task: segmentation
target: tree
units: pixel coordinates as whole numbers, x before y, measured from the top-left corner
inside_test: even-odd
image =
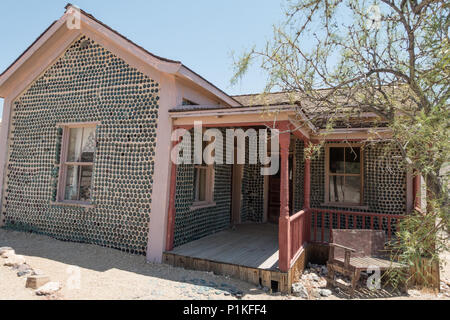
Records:
[[[327,118],[312,116],[311,121],[332,129],[341,118],[358,117],[362,111],[377,114],[374,126],[381,121],[393,131],[391,143],[402,151],[404,161],[413,171],[422,175],[426,183],[427,218],[405,222],[399,237],[404,240],[401,254],[411,265],[415,255],[428,256],[438,259],[437,253],[445,242],[437,242],[440,234],[448,235],[449,217],[448,170],[444,170],[449,163],[449,97],[450,55],[449,36],[450,6],[447,1],[431,0],[416,1],[412,0],[300,0],[287,2],[285,22],[274,28],[273,38],[262,48],[255,47],[242,55],[235,63],[235,75],[231,82],[239,81],[254,61],[268,74],[266,93],[276,89],[295,93],[293,99],[299,95],[303,98],[293,101],[301,107],[308,103],[311,115],[329,114]],[[311,104],[316,110],[311,112]],[[407,258],[405,252],[411,253]]]

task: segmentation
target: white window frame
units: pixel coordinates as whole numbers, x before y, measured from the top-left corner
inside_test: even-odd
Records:
[[[212,164],[210,165],[195,165],[194,169],[206,170],[206,177],[205,181],[206,185],[205,188],[206,192],[205,196],[206,200],[199,200],[198,198],[199,182],[200,184],[199,174],[199,170],[193,172],[197,172],[197,177],[194,177],[196,184],[194,187],[194,201],[193,206],[194,208],[215,205],[214,199],[215,175],[214,165]]]
[[[65,200],[65,191],[67,174],[67,170],[69,166],[91,166],[94,172],[94,162],[71,162],[67,161],[68,154],[70,141],[69,137],[70,135],[70,129],[77,128],[82,128],[97,127],[99,123],[97,122],[86,122],[84,123],[76,123],[58,124],[59,127],[63,129],[63,132],[61,144],[61,149],[59,165],[59,172],[57,190],[57,203],[73,205],[91,205],[91,200],[87,201],[83,201]],[[93,182],[91,178],[91,190]]]
[[[325,145],[325,197],[323,205],[328,206],[334,206],[357,207],[364,207],[364,160],[363,143],[331,143]],[[329,182],[330,176],[334,175],[339,176],[360,176],[360,203],[344,202],[331,202],[329,199]],[[359,146],[360,150],[360,174],[346,174],[348,173],[331,174],[329,169],[330,165],[330,148],[354,148]]]

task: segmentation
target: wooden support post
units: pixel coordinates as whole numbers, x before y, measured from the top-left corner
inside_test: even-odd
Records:
[[[289,132],[280,132],[279,136],[281,165],[280,170],[280,206],[279,229],[279,267],[281,272],[289,272],[291,260],[290,235],[290,227],[289,204],[289,156],[290,134]]]
[[[421,177],[415,171],[413,179],[413,197],[414,209],[416,209],[420,210],[421,208],[421,199],[420,195],[421,183]]]
[[[167,227],[166,242],[166,251],[170,251],[173,250],[174,242],[174,236],[175,220],[176,210],[175,205],[176,191],[177,165],[171,160],[171,165],[169,198],[168,217]],[[181,140],[181,137],[180,140],[172,142],[172,151]]]
[[[311,237],[310,232],[311,234],[311,216],[312,214],[310,210],[310,188],[311,184],[310,165],[311,160],[308,158],[309,159],[305,159],[304,174],[304,208],[307,212],[306,223],[306,241],[310,241]]]

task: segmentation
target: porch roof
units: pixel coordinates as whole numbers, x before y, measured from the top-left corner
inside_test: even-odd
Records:
[[[377,115],[370,113],[362,113],[357,117],[350,119],[350,122],[343,122],[330,132],[324,128],[314,125],[307,114],[298,105],[286,104],[278,104],[269,106],[247,106],[227,107],[215,105],[183,105],[172,108],[169,113],[175,127],[182,127],[189,128],[193,126],[195,121],[201,121],[203,126],[208,127],[236,127],[263,126],[272,127],[279,124],[289,124],[289,127],[293,134],[308,140],[319,140],[323,139],[332,140],[360,140],[370,138],[376,140],[386,139],[391,137],[391,131],[382,124],[376,127],[372,124]],[[326,114],[317,116],[327,118]]]

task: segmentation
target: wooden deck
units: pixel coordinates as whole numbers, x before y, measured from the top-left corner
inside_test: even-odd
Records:
[[[235,229],[229,229],[191,242],[180,246],[169,252],[177,255],[236,265],[267,270],[273,270],[277,268],[278,264],[278,226],[274,224],[247,224],[235,226]]]
[[[167,264],[188,269],[211,272],[221,275],[226,275],[269,288],[275,291],[289,293],[293,282],[297,281],[306,264],[306,255],[304,250],[295,263],[288,272],[281,272],[278,268],[278,225],[272,224],[244,224],[185,244],[163,254],[163,261]]]

